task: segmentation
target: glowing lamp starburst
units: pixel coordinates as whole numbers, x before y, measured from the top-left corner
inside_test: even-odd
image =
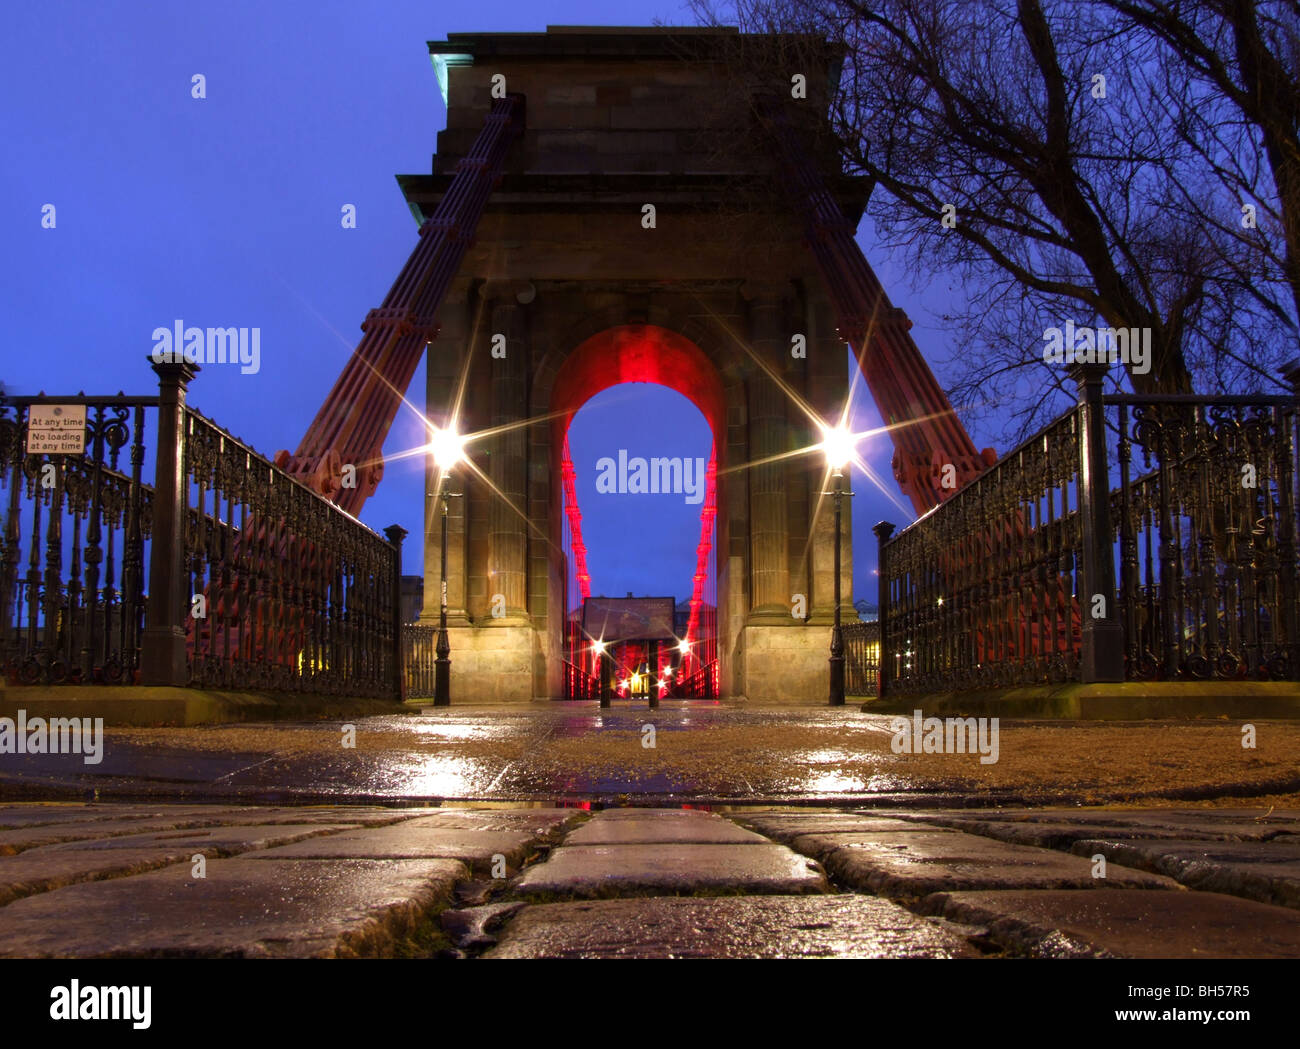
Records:
[[[450,470],[462,460],[465,438],[456,432],[454,427],[434,428],[428,446],[438,468],[445,472]]]
[[[822,448],[829,467],[834,470],[840,470],[854,457],[854,436],[848,429],[842,426],[822,427],[823,437]]]

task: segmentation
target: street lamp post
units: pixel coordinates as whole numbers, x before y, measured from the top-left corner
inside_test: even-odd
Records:
[[[447,630],[447,592],[448,506],[448,479],[444,471],[439,484],[441,525],[440,590],[440,610],[439,627],[436,644],[435,677],[435,706],[450,706],[450,648]]]
[[[599,658],[599,707],[608,708],[611,704],[612,676],[612,659],[607,647],[603,642],[597,642],[596,646]]]
[[[450,648],[447,627],[447,599],[448,505],[451,494],[448,490],[450,472],[463,456],[463,439],[452,425],[444,429],[435,429],[429,447],[439,471],[439,490],[441,525],[440,582],[440,608],[439,627],[435,649],[435,691],[434,706],[450,706]]]
[[[659,641],[651,640],[648,644],[648,672],[649,676],[648,705],[649,709],[657,709],[660,704]]]
[[[834,473],[834,583],[833,587],[834,601],[833,624],[829,656],[830,686],[829,705],[834,706],[844,705],[845,700],[844,651],[841,621],[841,545],[842,541],[841,520],[843,490],[841,469],[836,469]]]
[[[842,501],[845,494],[843,487],[843,468],[853,456],[853,437],[844,426],[824,429],[823,447],[828,468],[833,474],[834,485],[831,493],[833,500],[834,525],[833,594],[834,606],[829,661],[829,706],[843,706],[845,699],[844,647],[841,620]]]

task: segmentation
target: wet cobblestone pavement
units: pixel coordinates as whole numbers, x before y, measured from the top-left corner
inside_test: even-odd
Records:
[[[26,803],[0,806],[0,957],[437,957],[450,959],[568,957],[1034,957],[1277,958],[1300,957],[1300,810],[1200,809],[869,810],[751,809],[721,813],[681,808],[596,810],[555,807],[256,806]]]
[[[1255,721],[1256,748],[1242,748],[1242,726],[1226,720],[1001,723],[997,763],[981,763],[978,754],[895,754],[890,717],[827,709],[769,710],[683,702],[652,712],[633,707],[468,708],[334,721],[106,731],[102,763],[86,764],[80,755],[0,755],[0,954],[15,957],[436,957],[465,960],[540,957],[1221,957],[1300,957],[1300,724]]]

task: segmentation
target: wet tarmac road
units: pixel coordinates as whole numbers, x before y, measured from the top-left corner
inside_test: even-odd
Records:
[[[610,804],[732,802],[929,804],[1064,803],[1131,799],[1282,796],[1300,791],[1300,724],[1258,721],[1258,749],[1242,750],[1240,725],[1214,720],[1131,722],[1003,722],[997,763],[983,765],[976,754],[902,754],[892,751],[891,718],[846,708],[747,708],[715,702],[673,702],[654,712],[624,704],[602,711],[588,703],[486,708],[449,708],[355,720],[354,740],[339,721],[231,725],[172,729],[108,729],[102,763],[87,766],[79,755],[0,755],[0,797],[166,797],[198,800],[420,802],[448,800],[596,802]]]

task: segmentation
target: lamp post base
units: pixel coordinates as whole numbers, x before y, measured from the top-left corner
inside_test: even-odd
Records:
[[[832,653],[828,660],[830,676],[829,706],[842,706],[845,702],[845,673],[842,640],[839,626],[833,629]]]
[[[435,673],[435,691],[434,706],[450,706],[450,663],[449,654],[450,648],[446,630],[443,628],[439,630],[436,646]]]

